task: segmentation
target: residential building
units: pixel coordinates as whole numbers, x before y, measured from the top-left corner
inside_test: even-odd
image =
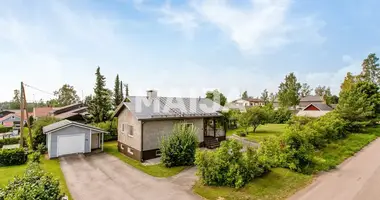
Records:
[[[114,117],[118,117],[118,148],[120,152],[134,159],[142,161],[154,158],[160,156],[159,146],[161,138],[171,133],[173,128],[176,123],[185,123],[190,126],[194,126],[197,130],[197,135],[201,146],[212,148],[216,147],[220,141],[225,140],[226,137],[222,114],[220,112],[223,107],[207,98],[190,98],[168,97],[158,97],[156,91],[151,90],[147,92],[147,96],[133,96],[127,97],[126,102],[121,103],[115,111]]]
[[[310,104],[297,113],[297,116],[315,117],[320,117],[324,115],[333,110],[333,108],[326,104],[322,103],[312,103]]]
[[[299,106],[301,109],[306,107],[310,105],[311,104],[326,104],[322,96],[316,95],[307,95],[309,96],[302,97],[300,100]]]
[[[73,121],[81,122],[85,122],[85,118],[88,114],[89,115],[87,111],[89,109],[81,103],[76,103],[70,105],[58,108],[55,108],[50,111],[49,110],[49,115],[58,119],[65,119]]]

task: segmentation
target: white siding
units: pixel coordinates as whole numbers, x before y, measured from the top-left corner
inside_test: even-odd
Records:
[[[135,149],[139,151],[141,151],[141,121],[138,121],[132,113],[127,109],[122,109],[122,110],[118,117],[118,141]],[[128,135],[126,130],[123,133],[122,128],[123,124],[127,125],[132,126],[133,136]]]

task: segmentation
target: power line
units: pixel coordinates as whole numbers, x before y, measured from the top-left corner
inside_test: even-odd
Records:
[[[54,96],[56,96],[54,93],[48,92],[44,90],[38,88],[24,83],[25,86],[30,88],[44,93],[47,94]]]

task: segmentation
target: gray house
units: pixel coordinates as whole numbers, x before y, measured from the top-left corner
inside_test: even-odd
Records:
[[[120,152],[136,160],[142,161],[160,156],[159,145],[162,137],[171,133],[173,126],[177,123],[185,123],[191,126],[195,126],[198,132],[197,133],[200,146],[205,146],[209,148],[214,148],[218,146],[220,141],[225,140],[226,137],[222,114],[220,113],[222,106],[208,99],[200,98],[158,97],[156,91],[150,90],[146,96],[141,96],[127,97],[126,102],[121,103],[117,108],[114,116],[118,118],[118,148]]]
[[[76,122],[67,120],[63,120],[43,127],[43,131],[46,136],[46,142],[48,150],[48,154],[49,158],[54,158],[59,157],[65,155],[83,153],[89,153],[93,150],[98,149],[103,150],[104,138],[104,133],[108,133],[107,132],[99,128]]]

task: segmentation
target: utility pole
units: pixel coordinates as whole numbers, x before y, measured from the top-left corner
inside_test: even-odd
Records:
[[[32,143],[32,137],[31,130],[28,113],[27,110],[27,102],[26,100],[25,89],[22,81],[21,83],[21,92],[20,96],[21,102],[20,101],[21,109],[21,113],[20,130],[20,144],[22,148],[23,146],[24,141],[23,135],[24,137],[24,121],[25,121],[27,122],[29,138],[30,142],[31,145]],[[25,119],[25,113],[26,115],[26,120]]]

